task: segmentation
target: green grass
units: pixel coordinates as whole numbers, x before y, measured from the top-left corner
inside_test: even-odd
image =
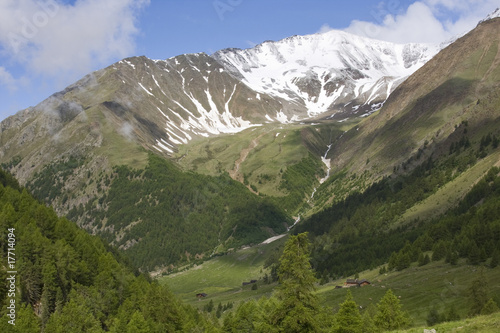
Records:
[[[263,269],[266,259],[285,241],[286,237],[284,237],[270,244],[258,245],[251,248],[244,248],[227,255],[215,258],[205,262],[188,270],[161,277],[160,282],[168,285],[177,296],[185,302],[197,306],[201,306],[213,299],[215,304],[221,303],[233,302],[237,303],[250,298],[258,298],[265,295],[270,295],[275,285],[267,285],[259,281],[257,290],[251,290],[252,285],[242,286],[243,282],[255,279],[262,279],[268,270]],[[194,296],[198,293],[207,293],[208,297],[200,301]]]
[[[123,135],[115,131],[116,125],[112,124],[110,119],[106,119],[106,117],[100,110],[94,109],[92,112],[90,117],[96,119],[101,125],[104,138],[102,145],[96,149],[96,154],[106,156],[111,166],[118,165],[126,165],[135,169],[140,169],[145,167],[148,162],[148,152],[139,145],[134,143]]]
[[[187,144],[179,146],[179,151],[175,158],[182,168],[205,174],[216,175],[227,171],[232,178],[244,183],[248,188],[261,195],[275,197],[278,204],[283,203],[282,208],[286,208],[289,214],[294,216],[299,213],[305,216],[310,208],[317,210],[328,200],[319,201],[314,207],[297,203],[298,198],[304,203],[309,200],[314,186],[318,186],[318,180],[326,170],[326,166],[320,162],[320,157],[326,152],[328,144],[334,142],[346,130],[357,124],[361,120],[354,120],[347,122],[340,123],[296,124],[266,124],[262,126],[251,128],[236,134],[224,135],[202,140],[194,140]],[[317,171],[312,182],[308,179],[306,185],[302,190],[301,197],[297,198],[296,193],[292,193],[281,185],[288,167],[297,165],[310,155],[318,161]],[[292,194],[296,196],[291,204],[284,204],[292,199],[286,198]]]
[[[444,332],[476,333],[495,333],[500,332],[500,313],[495,313],[490,315],[484,316],[478,316],[473,318],[469,318],[464,320],[442,323],[432,327],[439,333]],[[408,333],[421,333],[425,329],[431,329],[431,327],[424,326],[422,327],[414,328],[402,331],[397,331],[395,332]]]
[[[479,161],[473,166],[458,176],[457,178],[443,186],[433,194],[421,202],[414,205],[403,214],[396,223],[396,226],[408,223],[417,219],[424,220],[441,215],[450,208],[457,205],[459,202],[478,180],[482,178],[500,157],[500,152],[496,151],[485,158]]]
[[[439,313],[445,313],[453,305],[461,318],[466,318],[469,309],[467,291],[473,281],[479,277],[482,269],[485,277],[485,283],[488,287],[489,298],[500,298],[500,286],[497,282],[500,278],[500,266],[493,269],[481,266],[471,266],[461,259],[457,265],[453,266],[440,261],[419,267],[415,263],[409,268],[398,272],[394,271],[380,276],[378,268],[358,273],[360,279],[367,279],[373,284],[360,288],[350,288],[356,303],[365,309],[371,304],[376,305],[389,288],[401,299],[402,308],[409,313],[412,319],[412,326],[425,326],[427,316],[431,308],[436,308]],[[183,272],[160,278],[161,282],[167,284],[177,296],[187,303],[200,308],[212,300],[215,304],[232,302],[236,305],[241,301],[271,295],[277,283],[268,285],[259,280],[257,290],[251,290],[251,286],[242,286],[242,282],[262,278],[266,271],[262,269],[266,258],[286,239],[283,238],[273,243],[236,251],[230,255],[216,258]],[[335,286],[344,284],[346,278],[353,278],[347,277],[317,286],[317,293],[323,306],[331,307],[335,312],[346,297],[347,288],[335,289]],[[198,300],[194,295],[203,292],[208,293],[208,298]]]
[[[392,289],[395,294],[400,297],[403,310],[408,311],[413,320],[413,325],[422,326],[426,324],[426,319],[430,309],[434,306],[441,314],[453,305],[462,319],[466,317],[469,309],[467,291],[473,281],[479,277],[481,269],[484,269],[485,283],[488,287],[490,297],[500,297],[500,286],[497,282],[500,277],[500,266],[494,269],[478,266],[467,265],[463,259],[455,266],[439,261],[418,268],[415,263],[409,268],[402,271],[379,275],[378,269],[359,273],[359,279],[368,279],[373,285],[360,288],[351,288],[356,303],[364,308],[371,304],[376,304],[388,289]],[[334,289],[335,285],[342,285],[345,279],[331,282],[319,288],[318,293],[321,297],[325,305],[336,307],[345,299],[345,289]]]
[[[180,165],[187,169],[208,174],[216,174],[222,171],[230,171],[234,169],[235,163],[240,157],[242,151],[251,147],[252,140],[256,140],[256,146],[248,150],[248,154],[239,167],[240,173],[246,175],[250,184],[254,184],[267,195],[282,195],[283,193],[276,188],[279,183],[280,171],[290,165],[298,163],[311,152],[317,156],[324,155],[331,135],[335,136],[354,125],[351,123],[335,123],[311,125],[305,124],[267,124],[230,135],[221,135],[212,138],[200,140],[194,140],[187,144],[179,146],[179,151],[176,156]],[[262,175],[269,175],[272,180],[262,179]]]

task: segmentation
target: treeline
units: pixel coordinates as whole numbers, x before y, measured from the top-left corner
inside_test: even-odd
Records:
[[[135,265],[146,271],[150,271],[160,266],[195,260],[246,244],[258,243],[276,233],[283,233],[292,220],[268,198],[257,197],[247,190],[245,186],[233,180],[226,174],[216,177],[182,171],[172,163],[151,153],[148,165],[144,170],[134,170],[124,166],[115,167],[112,176],[103,180],[109,187],[103,197],[84,206],[74,207],[67,216],[72,220],[84,215],[84,220],[92,223],[106,240],[122,247]]]
[[[412,243],[408,242],[400,251],[392,253],[388,266],[389,270],[395,269],[400,270],[407,268],[413,261],[423,265],[429,262],[422,253],[432,250],[432,255],[429,259],[433,261],[446,260],[444,261],[456,266],[458,258],[465,258],[470,265],[477,265],[485,262],[491,257],[489,264],[493,269],[499,264],[500,252],[500,168],[492,167],[484,178],[479,181],[464,198],[456,209],[451,210],[445,215],[431,222],[424,233]]]
[[[119,257],[112,253],[101,239],[90,235],[65,218],[58,218],[53,210],[39,203],[17,184],[11,176],[0,170],[0,248],[2,260],[0,275],[2,281],[15,276],[15,288],[10,284],[0,283],[0,331],[25,333],[36,332],[144,332],[203,331],[208,327],[213,327],[212,323],[196,310],[180,303],[167,288],[149,280],[124,264]],[[11,304],[15,304],[15,310],[6,308]],[[8,257],[16,260],[8,262]]]
[[[445,170],[435,168],[434,161],[430,159],[419,167],[410,176],[400,177],[397,181],[386,178],[374,184],[362,193],[353,193],[344,200],[323,211],[312,216],[296,227],[295,233],[309,231],[313,240],[312,251],[312,263],[318,274],[334,278],[342,276],[348,276],[365,269],[378,266],[387,261],[391,253],[402,248],[407,240],[414,241],[421,233],[420,224],[390,228],[398,217],[417,202],[424,199],[435,192],[438,187],[451,180],[453,176]]]
[[[262,297],[258,300],[251,300],[240,304],[234,312],[224,314],[222,332],[318,332],[381,332],[404,328],[410,325],[411,319],[407,313],[403,311],[399,300],[390,289],[380,300],[376,306],[372,306],[362,312],[348,291],[345,301],[339,305],[338,311],[334,311],[331,307],[320,307],[318,297],[315,293],[317,280],[309,262],[310,256],[310,245],[307,233],[289,237],[279,261],[278,271],[279,285],[271,298]]]
[[[493,187],[496,169],[492,169],[486,179],[477,184],[466,197],[458,208],[432,221],[423,221],[417,220],[405,225],[397,225],[396,221],[407,210],[434,193],[442,186],[454,179],[495,148],[495,135],[484,135],[479,146],[474,149],[467,137],[466,124],[465,129],[460,134],[456,142],[451,144],[449,153],[436,160],[431,157],[424,161],[409,174],[403,174],[393,178],[385,178],[371,186],[362,193],[355,193],[321,212],[314,215],[296,227],[296,233],[307,231],[311,233],[312,241],[312,263],[318,274],[325,282],[330,278],[352,275],[363,270],[376,267],[388,261],[392,253],[391,268],[404,267],[419,259],[426,260],[419,253],[436,249],[436,258],[448,256],[452,261],[465,256],[471,257],[470,262],[476,264],[494,255],[498,242],[495,234],[497,226],[494,220],[489,224],[481,220],[480,216],[495,216],[495,203],[500,201]],[[400,260],[395,260],[396,254],[406,248],[415,242],[421,247],[421,251],[414,249]],[[492,196],[490,205],[485,201],[488,195]],[[483,209],[491,209],[491,213],[481,213]],[[488,237],[480,236],[485,233],[489,233]],[[478,204],[483,204],[480,211]],[[462,235],[455,235],[459,230]]]
[[[75,155],[70,155],[64,160],[57,163],[53,163],[46,165],[43,169],[36,173],[33,179],[26,184],[26,187],[32,191],[33,195],[46,204],[51,204],[56,199],[62,196],[64,192],[63,188],[67,180],[73,173],[75,169],[83,165],[84,161],[83,157]]]

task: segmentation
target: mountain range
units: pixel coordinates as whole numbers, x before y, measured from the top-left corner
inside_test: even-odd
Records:
[[[146,271],[226,252],[235,247],[256,243],[283,232],[302,216],[314,220],[314,216],[355,193],[361,193],[380,180],[408,175],[430,159],[444,160],[466,133],[471,147],[479,146],[482,137],[498,135],[499,33],[500,19],[493,15],[467,34],[446,46],[415,44],[392,44],[335,31],[305,36],[293,36],[277,42],[267,41],[247,50],[227,49],[208,55],[204,53],[181,55],[165,60],[154,60],[143,57],[127,58],[88,75],[34,107],[19,112],[0,123],[0,162],[41,201],[54,206],[59,215],[67,215],[91,233],[99,234],[131,256],[136,264]],[[470,178],[458,196],[465,195],[467,189],[496,162],[494,150],[476,178]],[[449,169],[455,175],[464,171]]]

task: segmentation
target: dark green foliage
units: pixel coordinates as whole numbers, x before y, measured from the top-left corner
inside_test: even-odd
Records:
[[[234,313],[227,314],[224,319],[223,332],[292,332],[315,332],[330,331],[332,320],[331,313],[320,308],[317,297],[314,292],[316,279],[309,263],[309,242],[308,237],[306,233],[295,236],[291,236],[286,243],[282,254],[279,260],[279,268],[278,272],[280,284],[274,296],[269,299],[263,297],[256,301],[252,300],[241,304]]]
[[[452,305],[447,311],[445,315],[445,320],[448,321],[457,321],[461,319],[459,314],[458,314],[456,309],[455,306]]]
[[[365,192],[352,194],[343,201],[335,204],[331,207],[311,217],[296,228],[296,232],[310,231],[313,236],[312,262],[315,269],[322,271],[326,268],[333,276],[350,275],[356,272],[387,262],[391,253],[402,249],[408,241],[412,242],[423,233],[419,224],[388,230],[388,226],[403,213],[417,202],[422,200],[436,191],[438,187],[451,180],[453,176],[444,170],[436,167],[432,159],[428,159],[410,175],[391,180],[386,178],[368,188]],[[419,258],[417,248],[408,253],[411,263]],[[400,270],[408,266],[406,255],[399,264]]]
[[[468,289],[469,307],[469,315],[472,316],[479,315],[485,306],[488,301],[488,288],[485,282],[485,278],[482,269],[479,276],[479,277],[473,281]]]
[[[428,326],[433,326],[441,322],[445,321],[445,319],[443,315],[439,314],[438,310],[434,307],[430,309],[428,314],[426,320]]]
[[[279,187],[279,189],[287,191],[287,196],[275,199],[276,204],[287,210],[296,211],[298,207],[302,206],[304,198],[304,194],[312,191],[313,184],[317,182],[317,177],[322,175],[322,168],[323,166],[321,160],[310,154],[309,156],[304,158],[298,163],[288,167],[283,174]]]
[[[270,236],[268,229],[278,233],[284,232],[291,220],[268,199],[259,197],[251,193],[241,184],[232,180],[227,174],[215,177],[180,171],[174,164],[150,153],[148,166],[143,170],[132,170],[126,167],[116,167],[108,194],[100,202],[86,208],[88,219],[97,223],[106,220],[106,227],[113,227],[114,232],[107,232],[102,235],[110,242],[114,240],[117,231],[126,230],[124,237],[118,241],[117,245],[131,245],[126,251],[134,264],[148,271],[162,265],[175,264],[192,259],[196,255],[203,256],[221,245],[221,250],[259,242]],[[75,211],[74,215],[83,214]]]
[[[242,302],[234,312],[230,312],[224,319],[223,332],[239,333],[240,332],[251,332],[266,333],[279,332],[278,328],[270,323],[269,319],[269,315],[277,305],[277,302],[275,298],[267,299],[263,297],[258,300],[259,301],[251,300],[246,302]]]
[[[419,266],[423,266],[431,262],[429,255],[427,254],[420,253],[418,260],[418,264]]]
[[[210,302],[204,306],[203,310],[210,313],[214,309],[214,305],[213,300],[210,300]]]
[[[17,333],[37,333],[41,332],[41,325],[40,320],[34,312],[32,307],[26,304],[22,304],[17,306],[15,326],[8,323],[9,318],[4,315],[0,323],[0,332]]]
[[[442,240],[440,240],[434,245],[432,249],[433,253],[432,257],[432,261],[438,261],[442,259],[446,256],[447,249],[446,247],[446,243]]]
[[[498,249],[495,249],[492,255],[492,257],[490,263],[490,268],[494,268],[498,266],[500,259],[500,254]]]
[[[44,167],[40,172],[36,173],[31,181],[27,183],[26,187],[31,191],[34,196],[43,202],[50,204],[56,198],[62,197],[62,190],[68,177],[74,173],[75,169],[83,165],[84,161],[83,157],[72,155],[64,159],[44,166]]]
[[[280,260],[279,273],[279,279],[280,285],[277,292],[278,304],[271,315],[271,322],[278,327],[279,332],[316,332],[319,328],[319,324],[317,316],[319,312],[319,305],[317,297],[314,293],[316,280],[309,261],[309,241],[307,233],[303,233],[296,236],[291,236],[287,241]]]
[[[384,296],[377,305],[377,312],[374,318],[374,322],[376,326],[380,329],[385,330],[389,330],[400,329],[405,327],[409,325],[410,319],[407,313],[401,310],[401,305],[399,300],[394,294],[390,288]]]
[[[10,228],[14,228],[17,278],[16,304],[17,308],[16,328],[7,325],[4,319],[0,324],[0,331],[5,332],[100,332],[108,331],[121,332],[139,332],[136,328],[145,329],[150,327],[152,332],[176,331],[186,331],[211,327],[210,323],[193,309],[180,304],[168,289],[157,284],[149,282],[145,276],[139,275],[122,263],[120,258],[112,254],[102,240],[80,229],[73,223],[64,218],[60,218],[49,208],[42,205],[14,183],[13,187],[0,185],[0,248],[2,259],[7,256],[7,238],[4,232]],[[0,316],[6,318],[6,293],[2,289]],[[7,268],[4,264],[0,269],[0,276],[5,280]],[[7,175],[0,169],[0,179],[8,179]]]
[[[500,311],[500,310],[497,304],[494,300],[490,298],[486,304],[483,307],[481,311],[481,315],[487,315]]]
[[[345,300],[340,306],[339,310],[335,316],[335,324],[333,328],[332,332],[339,333],[359,333],[363,332],[363,323],[361,315],[358,306],[352,297],[351,291],[348,290]]]
[[[425,265],[428,261],[422,252],[432,250],[432,261],[443,260],[453,265],[457,264],[459,258],[467,258],[470,264],[476,265],[485,261],[494,254],[500,243],[500,224],[497,218],[500,214],[500,179],[499,175],[500,169],[495,167],[491,169],[483,179],[477,183],[456,207],[449,210],[446,214],[431,221],[416,221],[412,225],[388,230],[384,226],[395,216],[386,214],[395,208],[405,210],[417,198],[415,193],[420,192],[428,180],[410,177],[415,184],[408,184],[411,194],[397,181],[384,180],[374,185],[362,194],[355,194],[333,207],[315,215],[296,228],[296,232],[308,230],[313,234],[312,264],[315,269],[321,271],[327,270],[332,276],[351,275],[359,271],[388,262],[388,270],[409,268],[410,263],[418,261],[419,265]],[[425,172],[417,168],[414,174],[426,174],[441,173],[431,168]],[[408,204],[404,204],[407,193],[412,199],[408,199]],[[498,259],[492,258],[491,262],[495,265]],[[417,183],[419,189],[415,190]]]
[[[0,173],[0,184],[4,187],[9,187],[16,190],[20,190],[20,186],[16,179],[9,173],[4,171],[3,171],[1,172]]]

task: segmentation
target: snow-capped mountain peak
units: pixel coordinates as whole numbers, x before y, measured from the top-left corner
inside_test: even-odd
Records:
[[[498,8],[487,16],[484,21],[485,21],[495,18],[499,18],[500,16],[500,7]]]
[[[224,49],[210,56],[204,53],[181,55],[164,60],[152,60],[143,56],[124,59],[106,68],[91,74],[53,96],[50,103],[42,103],[32,110],[56,109],[47,114],[71,114],[71,106],[76,106],[78,110],[100,113],[119,127],[118,134],[137,139],[142,145],[170,155],[175,153],[179,145],[187,143],[195,138],[234,133],[270,122],[288,123],[318,118],[332,118],[341,119],[366,115],[381,107],[391,92],[408,76],[418,69],[438,51],[438,46],[417,44],[396,44],[374,40],[335,30],[311,35],[290,37],[276,42],[267,41],[249,49]],[[59,117],[62,123],[66,117]]]
[[[280,98],[289,102],[296,107],[305,108],[305,113],[300,114],[298,118],[314,117],[320,115],[332,115],[336,113],[357,110],[369,111],[380,106],[396,86],[405,78],[419,68],[439,51],[439,47],[435,45],[419,44],[398,44],[370,39],[337,30],[333,30],[324,33],[286,38],[277,42],[268,41],[249,49],[227,49],[217,52],[212,56],[231,72],[234,76],[239,78],[253,90]],[[290,116],[296,115],[297,109],[283,111]],[[345,105],[351,102],[351,107],[346,109]]]

